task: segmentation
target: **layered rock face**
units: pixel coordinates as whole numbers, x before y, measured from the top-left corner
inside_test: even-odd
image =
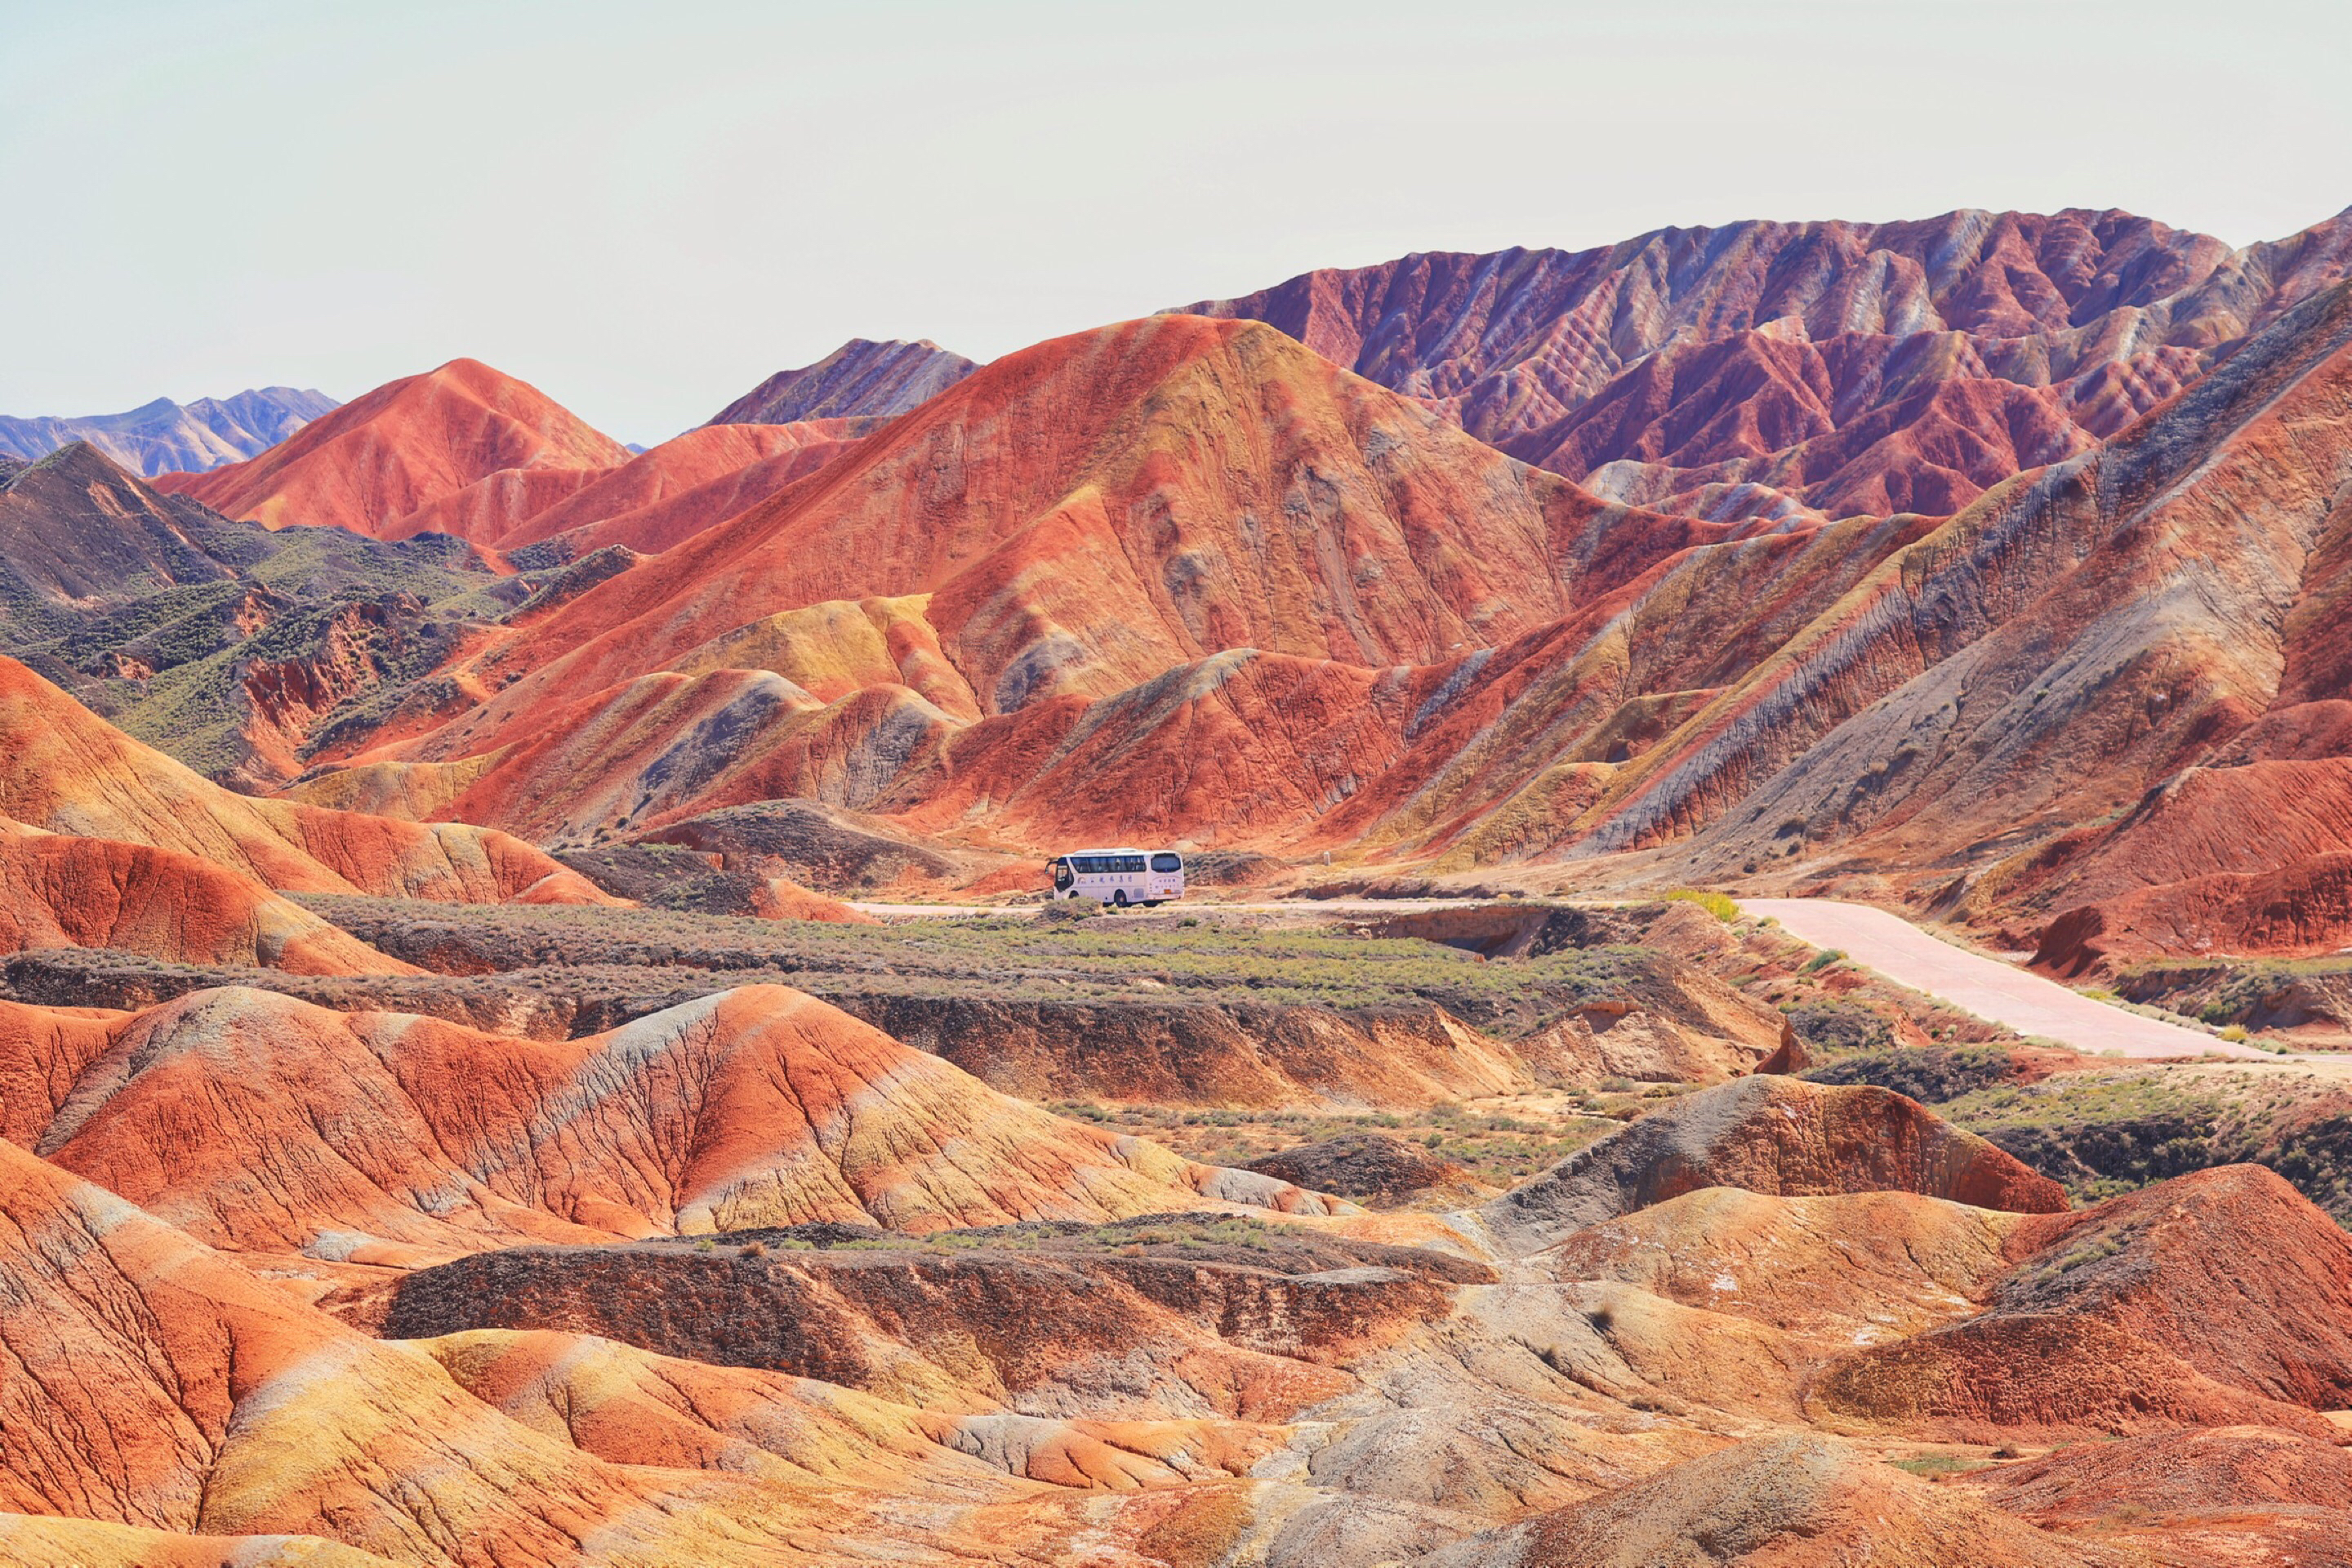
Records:
[[[1184,307],[1187,312],[1265,320],[1360,374],[1441,408],[1482,439],[1614,497],[1709,516],[1814,517],[1955,510],[2011,474],[2085,451],[2211,368],[2237,342],[2346,273],[2352,227],[2340,216],[2285,240],[2234,250],[2220,241],[2115,211],[2042,215],[1963,211],[1911,224],[1760,223],[1658,231],[1596,250],[1419,254],[1373,268],[1311,272],[1251,296]]]
[[[250,879],[195,856],[121,841],[43,833],[0,816],[0,952],[61,947],[101,949],[199,965],[266,966],[311,975],[414,974],[415,967],[387,957]]]

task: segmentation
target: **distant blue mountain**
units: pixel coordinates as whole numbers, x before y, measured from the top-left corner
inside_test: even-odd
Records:
[[[0,417],[0,454],[34,461],[75,441],[86,441],[130,471],[146,477],[174,471],[203,471],[247,458],[287,438],[310,422],[340,405],[321,392],[278,386],[243,392],[226,399],[205,398],[183,406],[165,397],[125,413],[86,416]]]

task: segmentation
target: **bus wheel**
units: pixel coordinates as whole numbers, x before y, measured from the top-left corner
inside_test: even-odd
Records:
[[[1118,889],[1114,891],[1113,901],[1116,907],[1123,910],[1129,907],[1129,901],[1127,892],[1123,889]]]
[[[1155,909],[1160,906],[1161,900],[1145,900],[1141,906],[1147,910]]]

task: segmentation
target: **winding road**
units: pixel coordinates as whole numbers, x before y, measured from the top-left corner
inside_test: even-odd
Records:
[[[1825,900],[1740,900],[1750,915],[1775,918],[1786,931],[1816,947],[1837,950],[1896,982],[2027,1035],[2043,1037],[2092,1055],[2107,1050],[2136,1058],[2157,1058],[2215,1055],[2276,1062],[2279,1055],[2144,1016],[2096,1001],[2030,972],[1946,943],[1895,914],[1866,905]]]

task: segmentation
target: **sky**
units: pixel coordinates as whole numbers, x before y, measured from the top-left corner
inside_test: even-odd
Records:
[[[2284,236],[2352,205],[2352,5],[2284,1],[1621,0],[1618,4],[1271,0],[1155,3],[884,0],[860,5],[399,0],[399,5],[0,0],[0,413],[79,415],[288,383],[345,398],[463,354],[526,379],[618,438],[650,443],[698,423],[774,370],[813,362],[849,337],[926,337],[982,361],[1052,335],[1415,250],[1599,246],[1652,228],[1759,217],[1886,220],[1980,208],[2121,207],[2241,244]]]

